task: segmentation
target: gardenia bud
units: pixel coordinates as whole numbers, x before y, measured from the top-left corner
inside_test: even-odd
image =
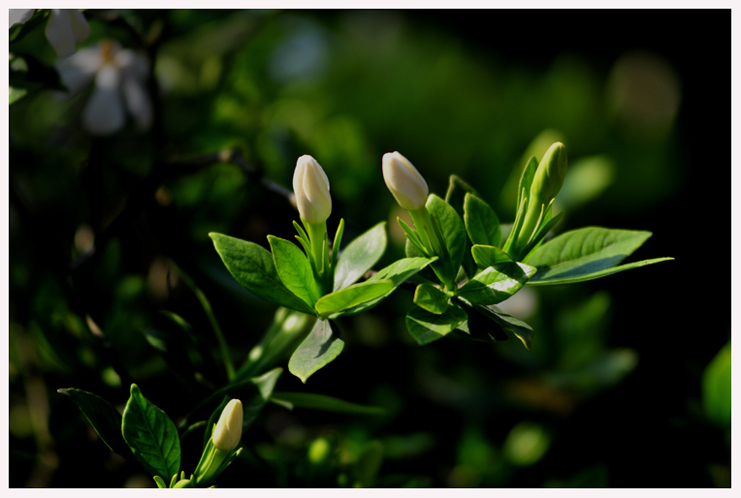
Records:
[[[303,155],[298,159],[293,178],[293,187],[299,212],[302,220],[308,223],[315,224],[325,222],[331,213],[332,205],[328,177],[317,161],[311,155]]]
[[[565,146],[560,142],[556,142],[548,149],[536,171],[533,179],[532,190],[533,199],[547,206],[553,198],[555,198],[562,187],[567,168],[567,158]]]
[[[382,161],[382,165],[384,180],[388,188],[400,206],[408,211],[418,209],[425,205],[429,190],[426,182],[422,176],[409,160],[398,152],[384,154]]]
[[[227,451],[230,451],[237,447],[241,439],[243,419],[243,407],[241,401],[237,399],[232,399],[225,407],[213,432],[212,437],[213,443],[216,448]]]

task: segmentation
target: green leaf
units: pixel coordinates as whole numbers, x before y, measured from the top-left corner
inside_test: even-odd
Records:
[[[507,299],[516,293],[536,272],[536,268],[522,263],[501,263],[487,268],[476,275],[457,291],[456,295],[462,297],[475,304],[485,305],[496,304]]]
[[[471,194],[480,198],[482,198],[477,191],[466,182],[456,175],[451,175],[449,178],[449,185],[446,193],[445,200],[449,205],[453,207],[460,217],[464,217],[464,202],[466,194]]]
[[[309,314],[316,315],[315,311],[305,302],[290,291],[282,282],[275,267],[271,253],[257,244],[221,234],[215,233],[209,233],[216,249],[225,265],[234,278],[244,287],[254,294],[269,302]]]
[[[418,306],[431,313],[436,314],[442,314],[448,309],[448,295],[444,292],[430,284],[421,284],[415,289],[414,302]]]
[[[317,301],[316,308],[321,317],[327,317],[370,301],[384,295],[393,289],[395,284],[390,280],[378,280],[371,282],[367,281],[351,285],[340,290],[324,296]]]
[[[163,411],[144,398],[136,384],[131,384],[130,397],[123,412],[122,431],[124,439],[137,459],[147,470],[153,476],[157,475],[165,477],[171,476],[179,471],[180,463],[180,442],[175,425]]]
[[[158,476],[154,476],[153,478],[158,488],[163,489],[163,488],[167,488],[167,486],[162,477]]]
[[[475,305],[475,309],[496,323],[501,328],[517,337],[524,345],[527,349],[531,348],[534,335],[533,329],[526,323],[502,311],[494,306],[490,306]]]
[[[339,333],[334,330],[329,320],[318,320],[308,336],[294,352],[289,361],[288,367],[290,372],[299,378],[304,383],[314,373],[332,361],[340,354],[344,347],[344,342]]]
[[[450,280],[454,280],[462,263],[468,241],[464,223],[453,207],[432,193],[427,200],[426,207],[433,220],[437,222],[441,230],[444,244],[450,258],[448,262],[444,261],[440,261],[440,266],[444,267],[444,271],[450,275]]]
[[[108,401],[92,393],[78,389],[72,388],[66,389],[58,389],[57,392],[69,397],[77,406],[92,426],[103,442],[113,451],[122,456],[127,456],[129,452],[128,448],[123,439],[121,434],[122,416]]]
[[[479,198],[471,194],[466,194],[464,201],[464,222],[466,230],[470,239],[473,244],[477,244],[493,246],[500,246],[502,238],[499,219],[491,207],[485,202]]]
[[[418,235],[412,228],[408,226],[406,222],[399,217],[397,217],[397,221],[400,226],[405,233],[409,242],[416,248],[420,256],[425,256],[427,252]]]
[[[706,414],[710,420],[721,427],[725,427],[730,428],[731,420],[731,343],[727,343],[706,367],[702,377],[702,403]]]
[[[386,221],[379,223],[355,239],[340,253],[334,275],[334,291],[340,290],[354,283],[377,263],[385,251],[387,241],[385,227]]]
[[[339,413],[366,415],[376,415],[383,414],[384,410],[379,407],[361,405],[349,402],[332,397],[319,394],[296,392],[276,392],[271,396],[271,400],[290,409],[296,407],[322,410]]]
[[[393,292],[398,286],[437,259],[433,258],[413,257],[415,258],[404,258],[395,262],[384,268],[367,280],[366,283],[390,280],[393,282],[393,287],[384,294],[374,299],[344,312],[343,315],[356,314],[369,309],[375,306]]]
[[[477,266],[483,269],[496,265],[504,263],[513,263],[515,262],[509,255],[499,248],[487,245],[473,245],[471,252],[474,260]]]
[[[454,330],[467,319],[467,315],[465,311],[456,304],[452,303],[443,314],[436,314],[430,313],[417,306],[413,307],[408,313],[406,317],[406,325],[408,330],[412,336],[420,345],[424,345],[439,339],[443,337]]]
[[[596,227],[586,227],[561,234],[535,250],[528,259],[528,264],[536,267],[539,271],[528,283],[532,285],[550,285],[580,282],[663,261],[671,260],[674,258],[660,258],[616,266],[645,242],[652,234],[646,231],[619,230]]]
[[[331,255],[332,259],[331,266],[333,269],[336,268],[340,250],[341,245],[341,241],[344,233],[344,219],[340,219],[333,242]]]
[[[272,252],[276,270],[280,279],[287,289],[303,300],[308,305],[313,307],[319,297],[319,290],[314,277],[310,262],[307,257],[298,246],[287,240],[270,235],[267,236]]]

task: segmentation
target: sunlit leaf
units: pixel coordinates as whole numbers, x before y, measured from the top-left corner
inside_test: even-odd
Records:
[[[290,358],[288,366],[290,372],[304,382],[314,373],[332,361],[340,354],[344,347],[344,342],[339,333],[334,330],[329,320],[318,320],[308,336],[299,346]]]
[[[132,384],[129,399],[123,414],[122,431],[124,439],[132,451],[137,460],[143,465],[152,476],[168,477],[179,471],[180,463],[180,441],[176,427],[170,418],[160,409],[144,398],[136,384]]]
[[[334,290],[340,290],[354,283],[369,270],[381,257],[385,251],[387,240],[385,227],[387,222],[381,222],[376,225],[350,242],[340,253],[334,275]]]
[[[527,283],[531,285],[550,285],[579,282],[593,279],[635,268],[673,259],[674,258],[658,258],[617,266],[623,260],[637,249],[652,235],[648,231],[619,230],[596,227],[587,227],[564,233],[547,242],[532,253],[527,262],[538,269],[537,274]]]
[[[216,249],[228,270],[241,285],[254,294],[269,302],[309,314],[315,314],[314,310],[309,305],[294,294],[283,284],[276,269],[271,253],[257,244],[221,234],[215,233],[209,233]]]

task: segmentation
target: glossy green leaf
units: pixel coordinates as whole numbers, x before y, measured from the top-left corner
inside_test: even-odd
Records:
[[[436,314],[430,313],[419,307],[415,306],[409,311],[406,317],[406,325],[409,332],[419,345],[424,345],[439,339],[443,337],[454,330],[467,319],[467,315],[465,311],[456,304],[451,304],[445,312],[441,314]]]
[[[473,245],[471,252],[474,260],[479,268],[484,269],[496,265],[504,263],[514,263],[515,261],[506,253],[497,247],[486,245]]]
[[[451,175],[449,178],[449,184],[446,192],[445,201],[452,207],[453,207],[460,217],[464,217],[464,202],[466,194],[471,194],[480,198],[482,198],[473,187],[456,175]]]
[[[395,284],[390,280],[376,280],[363,282],[351,285],[335,292],[324,296],[316,302],[316,309],[321,317],[327,317],[362,304],[375,299],[393,290]]]
[[[340,354],[344,347],[344,342],[339,333],[334,330],[329,320],[318,320],[308,336],[293,353],[288,364],[289,371],[304,383],[314,373],[332,361]]]
[[[449,257],[449,261],[441,261],[433,264],[433,268],[436,266],[443,267],[445,272],[449,275],[451,280],[454,280],[461,265],[467,247],[468,239],[463,221],[453,207],[434,194],[431,194],[427,199],[426,207],[432,219],[437,222],[442,233],[443,242],[447,251]]]
[[[355,239],[340,253],[334,275],[334,290],[340,290],[354,283],[376,264],[385,251],[387,240],[385,227],[387,222],[381,222],[376,225]]]
[[[72,388],[67,389],[58,389],[57,392],[69,397],[77,406],[92,426],[103,442],[113,451],[123,456],[129,455],[129,450],[121,435],[122,415],[108,401],[92,393],[78,389]]]
[[[171,476],[179,471],[180,463],[180,440],[175,425],[163,411],[144,398],[136,384],[132,384],[129,399],[124,410],[122,421],[122,431],[123,437],[137,459],[147,470],[153,476],[158,475],[164,477]]]
[[[731,420],[731,348],[730,343],[727,343],[705,368],[702,379],[702,402],[704,411],[710,420],[721,427],[726,427],[730,428]]]
[[[448,295],[433,285],[427,284],[421,284],[415,289],[414,302],[418,306],[431,313],[436,314],[442,314],[448,309]]]
[[[493,246],[500,246],[502,238],[499,219],[491,207],[485,202],[478,197],[471,194],[466,194],[464,201],[464,222],[466,230],[470,239],[473,244],[477,244]]]
[[[501,263],[487,268],[476,275],[457,291],[456,295],[464,298],[474,304],[487,305],[500,303],[513,295],[536,273],[536,268],[522,263]]]
[[[296,392],[276,392],[271,396],[271,400],[290,409],[295,407],[321,410],[339,413],[377,415],[385,412],[382,408],[371,406],[367,406],[349,402],[336,398],[319,394]]]
[[[595,227],[588,227],[564,233],[547,242],[532,253],[527,263],[538,268],[538,272],[528,283],[532,285],[551,285],[586,281],[626,270],[673,259],[674,258],[660,258],[617,266],[623,260],[631,254],[651,236],[651,232],[643,231],[618,230]]]
[[[216,249],[225,265],[234,278],[244,287],[251,292],[266,301],[308,314],[315,314],[314,310],[309,305],[286,288],[278,274],[271,253],[257,244],[221,234],[215,233],[209,233]]]
[[[319,290],[314,277],[310,262],[307,257],[298,246],[287,240],[270,235],[267,236],[272,252],[276,270],[280,279],[287,289],[303,300],[307,304],[313,307],[319,297]]]

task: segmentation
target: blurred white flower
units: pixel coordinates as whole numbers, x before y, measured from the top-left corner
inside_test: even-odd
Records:
[[[94,88],[91,96],[85,107],[82,117],[83,125],[90,134],[100,136],[113,134],[124,127],[126,120],[126,110],[130,114],[140,129],[148,129],[152,123],[152,104],[146,91],[145,84],[149,71],[149,65],[146,56],[129,49],[122,49],[116,42],[104,41],[97,45],[85,48],[68,58],[57,61],[56,66],[63,84],[67,87],[71,94],[75,94],[94,81]]]
[[[91,30],[82,12],[77,9],[51,9],[45,32],[46,37],[59,58],[65,58],[75,53],[77,43],[81,43],[89,37]],[[10,9],[9,15],[10,27],[16,24],[25,24],[33,15],[36,9]]]

